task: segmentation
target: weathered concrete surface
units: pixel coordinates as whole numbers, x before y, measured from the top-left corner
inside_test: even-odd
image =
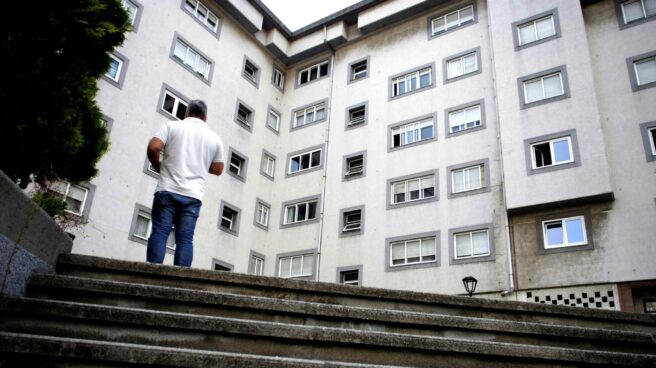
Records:
[[[20,295],[24,292],[25,282],[33,271],[44,272],[52,271],[59,255],[70,252],[72,245],[70,237],[11,180],[0,170],[0,270],[1,294],[15,296]]]

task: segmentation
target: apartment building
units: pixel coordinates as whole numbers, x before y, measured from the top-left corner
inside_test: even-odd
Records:
[[[113,65],[99,83],[98,101],[110,130],[111,148],[99,164],[99,175],[90,182],[58,188],[85,222],[75,241],[73,252],[139,261],[144,260],[151,204],[157,176],[150,168],[145,155],[146,143],[162,123],[183,117],[187,100],[201,98],[209,104],[209,127],[223,137],[228,157],[224,176],[209,178],[196,232],[193,267],[369,286],[462,295],[464,276],[478,279],[477,294],[484,297],[653,313],[656,308],[656,147],[656,2],[652,0],[449,1],[441,0],[365,0],[292,33],[258,0],[123,0],[132,15],[133,29],[123,46],[112,53]]]

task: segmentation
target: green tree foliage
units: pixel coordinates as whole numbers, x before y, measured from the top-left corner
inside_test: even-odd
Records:
[[[26,184],[30,175],[34,174],[39,182],[62,179],[74,182],[85,181],[97,174],[96,164],[109,147],[108,133],[101,123],[101,113],[95,102],[97,91],[97,80],[108,70],[110,63],[109,52],[123,43],[129,25],[128,16],[119,0],[79,0],[27,2],[20,0],[5,0],[2,5],[2,21],[6,31],[1,41],[0,55],[5,66],[0,91],[0,168],[9,176]]]

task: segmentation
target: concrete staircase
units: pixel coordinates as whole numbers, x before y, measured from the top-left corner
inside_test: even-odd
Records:
[[[60,257],[57,275],[33,275],[29,282],[26,298],[0,300],[0,367],[413,367],[656,367],[656,316],[538,304],[509,302],[293,280],[147,264],[76,255]]]

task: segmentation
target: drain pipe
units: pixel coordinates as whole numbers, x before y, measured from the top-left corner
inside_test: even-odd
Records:
[[[327,174],[330,125],[332,114],[332,98],[334,83],[334,72],[335,50],[327,41],[327,26],[324,24],[324,43],[331,49],[330,76],[330,86],[328,99],[328,103],[326,107],[326,129],[325,136],[324,163],[322,182],[321,203],[319,227],[319,236],[316,257],[316,276],[315,280],[319,282],[321,259],[323,234],[324,230],[324,213],[326,201],[325,197],[326,191]]]
[[[499,112],[498,97],[498,89],[496,77],[496,73],[493,73],[493,89],[497,131],[496,135],[499,151],[499,161],[501,177],[502,195],[502,200],[504,212],[504,223],[503,225],[506,239],[508,270],[508,289],[502,291],[501,295],[505,297],[515,292],[515,286],[513,260],[512,252],[513,248],[511,238],[511,223],[508,214],[506,198],[507,198],[503,157],[503,150],[501,137],[500,133],[501,127]],[[492,66],[491,70],[496,71],[493,47],[492,32],[490,22],[489,11],[488,14],[488,35],[490,54],[490,58]]]

